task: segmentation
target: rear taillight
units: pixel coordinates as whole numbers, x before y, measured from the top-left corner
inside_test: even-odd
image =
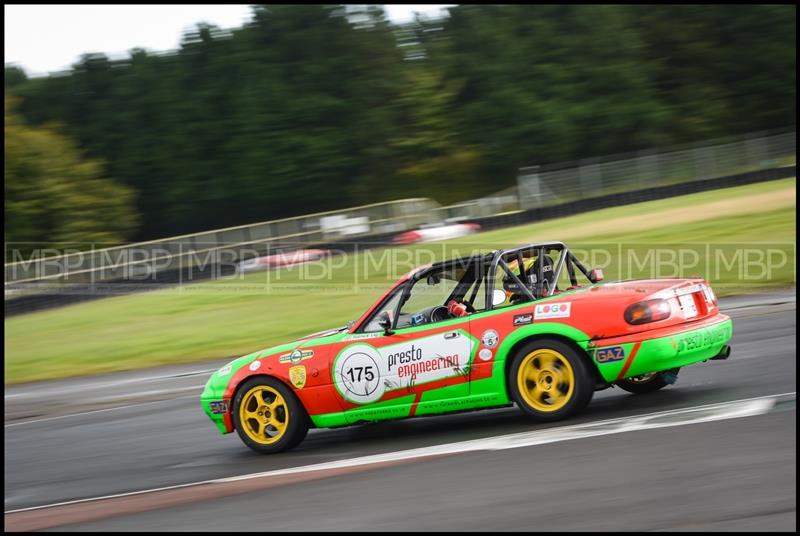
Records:
[[[718,303],[716,296],[710,286],[703,285],[703,289],[706,301],[715,305],[715,306],[719,304]]]
[[[630,306],[625,310],[624,317],[627,323],[637,325],[667,319],[671,314],[671,309],[668,301],[661,299],[655,299],[636,303]]]

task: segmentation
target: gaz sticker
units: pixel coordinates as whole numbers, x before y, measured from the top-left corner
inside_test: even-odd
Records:
[[[625,357],[625,349],[621,346],[614,346],[616,347],[599,348],[596,352],[595,356],[598,363],[604,363],[623,360]]]

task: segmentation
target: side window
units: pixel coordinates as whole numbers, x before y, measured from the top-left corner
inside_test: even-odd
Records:
[[[508,278],[506,271],[502,267],[498,265],[495,272],[495,279],[493,289],[500,289],[505,293],[506,297],[502,303],[493,305],[493,309],[499,309],[516,304],[517,296],[514,291],[512,280]],[[514,270],[515,274],[519,277],[518,271]],[[515,297],[515,301],[512,303],[512,297]]]
[[[466,296],[470,301],[476,311],[482,311],[486,310],[486,285],[487,277],[482,277],[476,281],[470,289]]]
[[[404,285],[395,290],[394,294],[380,309],[375,312],[370,321],[363,329],[364,333],[382,332],[383,328],[378,324],[378,320],[383,312],[388,312],[390,319],[392,319],[405,286]]]
[[[432,307],[445,305],[445,301],[455,289],[459,282],[436,274],[424,279],[416,282],[412,290],[409,298],[403,306],[401,311],[401,315],[412,314]]]

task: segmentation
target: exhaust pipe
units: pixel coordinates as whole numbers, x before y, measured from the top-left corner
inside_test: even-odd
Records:
[[[730,345],[725,345],[716,356],[712,357],[711,360],[725,360],[729,357],[731,352],[731,348]]]

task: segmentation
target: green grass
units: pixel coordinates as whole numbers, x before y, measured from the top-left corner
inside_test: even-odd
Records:
[[[795,285],[795,179],[788,179],[597,211],[570,217],[484,233],[446,242],[373,251],[332,259],[329,274],[322,279],[310,279],[298,268],[251,274],[241,279],[209,282],[172,289],[109,298],[48,311],[8,318],[5,322],[5,384],[11,384],[240,355],[357,318],[400,275],[415,265],[479,250],[485,251],[534,241],[561,240],[581,255],[593,249],[610,252],[600,260],[610,262],[604,269],[607,280],[628,277],[705,275],[720,296]],[[682,273],[669,273],[670,262],[663,263],[657,275],[638,264],[654,248],[667,254],[677,249],[701,258]],[[773,271],[751,278],[758,255],[773,250]],[[729,265],[720,270],[706,262],[707,246],[713,255],[721,254]],[[750,254],[751,272],[739,273],[747,258],[730,262],[742,247]],[[731,203],[724,215],[714,214],[713,207],[720,202]],[[772,196],[770,203],[753,202],[764,194]],[[322,266],[312,266],[314,277]],[[780,266],[781,254],[789,260]]]

